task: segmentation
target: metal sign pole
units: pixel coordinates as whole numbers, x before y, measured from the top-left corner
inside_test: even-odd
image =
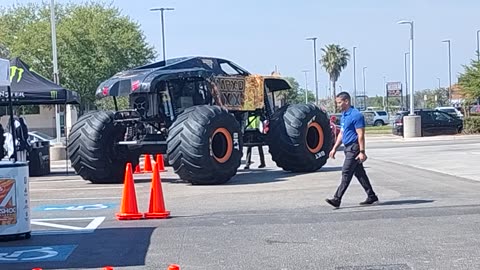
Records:
[[[11,89],[10,85],[8,86],[7,87],[8,91],[9,107],[10,121],[11,133],[13,144],[13,148],[14,162],[17,162],[17,155],[16,138],[14,121],[13,112],[13,106]]]
[[[14,120],[13,113],[13,107],[12,94],[10,84],[10,61],[6,59],[0,59],[0,86],[7,86],[9,108],[10,120],[10,127],[13,144],[13,150],[14,162],[17,162],[17,154],[16,145],[15,141],[16,141]],[[3,136],[3,134],[0,134],[1,135]]]

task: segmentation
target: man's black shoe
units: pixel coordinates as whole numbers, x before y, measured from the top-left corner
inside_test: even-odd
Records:
[[[341,203],[340,200],[336,199],[326,199],[325,201],[329,204],[335,208],[339,208]]]
[[[374,197],[369,197],[364,201],[359,204],[361,205],[370,205],[375,203],[379,201],[378,197],[376,196]]]

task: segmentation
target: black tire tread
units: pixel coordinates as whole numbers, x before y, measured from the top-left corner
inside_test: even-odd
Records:
[[[316,171],[325,165],[327,161],[329,153],[332,147],[331,143],[332,133],[326,114],[313,104],[298,104],[296,105],[286,105],[275,112],[270,123],[270,130],[268,134],[267,141],[269,145],[269,151],[273,160],[278,166],[287,171],[296,172],[311,172]],[[317,121],[321,126],[324,133],[324,145],[321,150],[325,152],[326,156],[316,159],[314,154],[310,153],[306,148],[303,137],[305,134],[307,122],[315,116]]]
[[[86,180],[96,183],[121,183],[126,159],[116,159],[112,157],[108,147],[113,147],[112,139],[117,131],[113,124],[113,112],[109,111],[94,111],[84,115],[73,125],[68,143],[68,156],[76,173]]]
[[[241,139],[240,127],[236,121],[233,115],[229,114],[227,110],[218,106],[201,105],[189,108],[182,113],[173,124],[170,130],[167,142],[167,153],[168,161],[172,166],[181,179],[188,181],[193,184],[223,184],[232,178],[236,173],[241,161],[241,146],[240,149],[240,154],[232,155],[231,160],[224,164],[214,164],[209,154],[209,138],[210,134],[207,133],[207,127],[211,126],[215,121],[231,123],[235,132],[239,133],[239,139]]]

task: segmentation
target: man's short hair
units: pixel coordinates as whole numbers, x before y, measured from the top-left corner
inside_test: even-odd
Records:
[[[347,92],[341,92],[336,95],[337,98],[341,98],[342,100],[346,100],[351,101],[351,97],[349,93]]]

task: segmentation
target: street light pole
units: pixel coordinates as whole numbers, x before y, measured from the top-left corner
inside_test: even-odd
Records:
[[[315,103],[318,107],[318,102],[319,98],[318,93],[318,87],[317,70],[317,56],[316,43],[317,37],[311,37],[313,38],[308,38],[305,40],[313,40],[314,59],[314,78],[315,85],[316,101]]]
[[[308,82],[307,73],[310,71],[306,70],[301,71],[304,72],[305,76],[305,102],[307,105],[308,101]]]
[[[479,37],[480,33],[480,30],[477,30],[476,34],[478,35],[476,35],[477,41],[477,60],[480,61],[480,35]]]
[[[55,1],[51,0],[50,10],[51,30],[52,47],[53,67],[53,79],[56,84],[59,84],[58,63],[57,48],[56,35],[56,31],[55,8]],[[56,133],[56,137],[57,143],[60,143],[61,134],[60,119],[59,105],[55,105],[55,119]]]
[[[387,93],[386,80],[386,76],[383,76],[383,86],[382,86],[384,93],[382,95],[383,99],[382,97],[383,110],[384,108],[384,111],[387,106],[386,101]],[[387,102],[388,104],[388,100],[387,98]]]
[[[363,109],[365,110],[367,106],[366,101],[366,76],[365,71],[367,67],[365,65],[362,70],[363,82],[363,97],[364,101],[363,104],[364,108]]]
[[[400,21],[397,23],[402,24],[409,24],[410,26],[410,53],[409,51],[410,57],[410,114],[411,116],[415,115],[414,112],[414,97],[413,93],[414,89],[414,22],[412,21]]]
[[[161,18],[162,36],[162,40],[163,58],[164,63],[166,60],[166,54],[165,43],[164,18],[164,11],[171,11],[175,9],[173,8],[151,8],[150,11],[160,11],[161,13]]]
[[[452,91],[451,86],[452,88],[451,75],[451,41],[449,40],[445,40],[441,42],[449,43],[448,44],[448,61],[449,79],[449,83],[448,98],[451,102]]]
[[[408,103],[407,97],[408,95],[408,86],[407,79],[408,81],[407,68],[407,55],[411,54],[408,52],[407,51],[404,55],[404,64],[405,82],[405,101],[402,105],[402,107],[405,106],[405,108],[409,105],[407,105]]]
[[[441,87],[441,81],[439,77],[437,77],[438,83],[438,89],[442,88]]]
[[[353,74],[354,90],[353,88],[354,94],[353,101],[353,105],[356,106],[357,89],[356,86],[356,51],[357,47],[353,47]]]
[[[415,89],[414,80],[414,21],[407,21],[399,21],[398,24],[410,24],[410,48],[409,52],[410,56],[410,101],[410,111],[409,115],[404,117],[403,124],[403,135],[405,138],[416,137],[422,137],[421,118],[419,115],[415,115],[414,106],[414,87]]]

